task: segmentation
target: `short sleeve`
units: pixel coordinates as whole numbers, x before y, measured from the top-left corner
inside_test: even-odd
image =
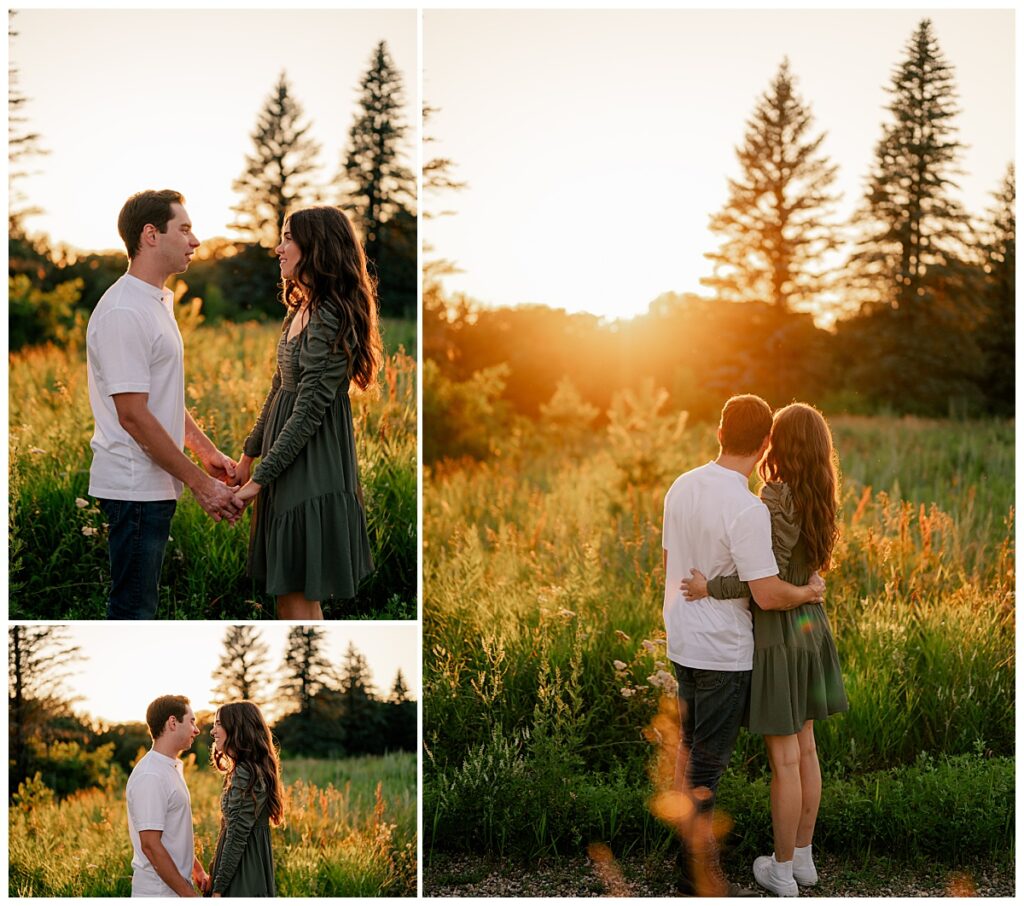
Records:
[[[142,774],[134,779],[127,795],[127,807],[136,831],[156,830],[163,831],[166,825],[167,805],[167,798],[163,782],[154,774]]]
[[[95,371],[100,379],[102,392],[108,396],[129,392],[149,392],[151,387],[150,360],[152,340],[139,314],[128,309],[114,309],[105,314],[96,328],[97,339],[89,348]]]
[[[768,510],[764,504],[758,502],[742,511],[734,520],[728,530],[730,551],[737,570],[738,577],[745,582],[777,575],[779,571],[772,549],[771,521]]]

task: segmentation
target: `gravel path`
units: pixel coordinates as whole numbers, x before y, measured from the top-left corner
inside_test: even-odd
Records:
[[[424,870],[424,895],[430,897],[504,897],[679,896],[672,883],[674,861],[666,858],[595,862],[586,858],[552,859],[526,867],[513,862],[504,863],[483,857],[435,855]],[[1014,871],[1012,863],[1001,865],[981,863],[957,869],[912,865],[880,858],[842,862],[833,855],[815,855],[820,881],[814,889],[802,889],[801,894],[826,897],[861,897],[1014,896]],[[752,888],[751,896],[770,895],[756,887],[749,869],[729,872],[730,881]]]

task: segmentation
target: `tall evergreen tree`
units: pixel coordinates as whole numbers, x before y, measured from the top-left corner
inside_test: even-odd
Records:
[[[977,410],[983,403],[981,384],[985,364],[979,345],[980,300],[979,269],[972,258],[970,229],[966,213],[950,194],[956,187],[957,159],[961,148],[953,120],[958,111],[952,66],[943,57],[930,20],[923,19],[907,43],[905,59],[895,68],[888,90],[890,119],[883,125],[865,197],[853,220],[859,236],[846,273],[846,293],[861,306],[859,316],[840,326],[837,336],[843,360],[842,371],[851,389],[903,410],[935,415],[962,414]],[[955,352],[949,338],[957,337]]]
[[[12,792],[27,777],[29,760],[29,740],[43,732],[47,723],[57,717],[69,715],[72,700],[64,686],[73,664],[82,658],[79,646],[70,644],[66,626],[16,625],[9,627],[9,788]]]
[[[254,152],[246,156],[246,166],[241,176],[233,184],[232,189],[242,195],[241,201],[231,209],[238,215],[231,228],[269,249],[279,242],[280,229],[286,215],[293,208],[313,200],[315,195],[311,175],[316,166],[315,161],[320,146],[309,136],[310,124],[302,122],[303,109],[292,93],[283,70],[258,117],[252,136]]]
[[[920,302],[925,294],[929,271],[948,272],[962,263],[967,215],[949,193],[956,188],[957,158],[962,148],[952,120],[958,112],[953,70],[942,54],[930,20],[923,19],[906,45],[906,58],[895,68],[889,87],[891,120],[883,125],[863,204],[853,219],[861,234],[851,262],[851,286],[866,303],[901,309]]]
[[[226,630],[223,641],[224,650],[217,668],[213,671],[212,676],[217,682],[214,692],[213,703],[220,704],[241,699],[263,704],[266,700],[265,691],[268,681],[266,666],[269,650],[256,627],[249,625],[231,625]]]
[[[409,701],[408,686],[402,671],[399,667],[391,689],[388,700],[393,703],[400,704]]]
[[[9,162],[9,238],[14,239],[24,239],[24,220],[29,216],[40,213],[40,208],[26,205],[27,197],[19,187],[20,181],[30,174],[25,165],[32,158],[50,153],[43,146],[39,133],[31,131],[27,126],[28,120],[23,110],[29,99],[19,89],[19,72],[13,63],[9,62],[8,136]],[[9,10],[9,48],[18,33],[14,29],[14,17],[17,11]]]
[[[350,642],[347,647],[339,677],[339,700],[342,723],[345,729],[346,747],[351,754],[383,752],[386,715],[373,693],[371,672],[364,655]]]
[[[987,366],[983,382],[989,409],[996,414],[1013,416],[1015,408],[1015,167],[1010,163],[999,190],[994,193],[995,202],[988,215],[982,251],[986,276],[983,297],[985,315],[981,326],[980,345]]]
[[[339,181],[342,187],[341,207],[352,215],[361,234],[369,263],[378,280],[382,311],[391,314],[409,313],[415,309],[415,270],[416,252],[415,229],[415,177],[403,163],[403,146],[408,130],[404,117],[404,94],[402,77],[392,60],[385,41],[380,41],[374,50],[369,68],[360,82],[359,110],[351,127]]]
[[[331,666],[323,652],[324,630],[314,625],[294,626],[289,632],[282,671],[285,675],[280,686],[280,696],[303,716],[311,715],[314,697],[326,684],[330,676]]]
[[[837,228],[827,220],[836,197],[828,193],[837,169],[820,150],[826,133],[811,136],[813,117],[808,106],[796,94],[788,60],[783,60],[768,90],[760,98],[749,121],[743,145],[735,150],[742,172],[738,179],[729,179],[729,198],[724,208],[711,218],[710,229],[726,237],[719,250],[706,256],[714,262],[714,275],[701,280],[726,301],[765,301],[781,312],[803,308],[817,300],[827,285],[823,256],[838,245]]]

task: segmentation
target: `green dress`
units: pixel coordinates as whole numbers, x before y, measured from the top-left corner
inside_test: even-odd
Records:
[[[277,367],[268,396],[257,421],[243,448],[247,456],[262,457],[251,478],[261,485],[252,518],[248,563],[248,575],[265,584],[268,595],[302,592],[310,600],[354,598],[360,582],[373,568],[357,464],[349,393],[349,367],[343,350],[334,348],[340,321],[335,311],[319,309],[299,335],[288,341],[288,332],[294,313],[286,317],[277,349]]]
[[[746,724],[752,732],[770,735],[789,735],[799,732],[807,720],[818,720],[849,709],[831,629],[823,605],[815,602],[784,611],[762,610],[751,596],[754,644],[749,706]],[[807,561],[807,552],[791,491],[784,482],[768,482],[762,490],[761,497],[771,516],[773,550],[781,579],[795,585],[806,585],[813,571]],[[708,595],[720,599],[750,597],[749,586],[734,575],[708,579]]]
[[[262,778],[253,784],[253,775],[245,764],[238,764],[221,795],[221,823],[214,861],[211,867],[212,892],[228,897],[276,897],[276,891],[269,822],[268,791]]]

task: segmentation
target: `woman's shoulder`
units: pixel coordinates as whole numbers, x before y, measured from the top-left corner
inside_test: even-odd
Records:
[[[796,516],[795,504],[791,489],[787,483],[782,481],[767,481],[762,489],[761,494],[761,500],[773,515],[782,515],[792,519]]]

